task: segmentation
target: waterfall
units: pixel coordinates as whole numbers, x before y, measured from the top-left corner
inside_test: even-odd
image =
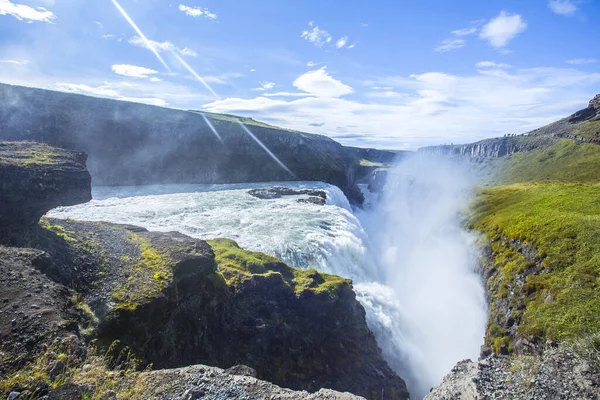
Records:
[[[414,394],[422,395],[426,389],[440,382],[442,377],[459,359],[475,356],[482,334],[478,320],[476,329],[470,328],[471,309],[480,307],[483,294],[467,252],[470,248],[469,236],[452,223],[457,210],[454,203],[438,210],[417,207],[422,196],[424,207],[443,195],[435,192],[435,182],[417,176],[416,180],[401,181],[378,203],[374,202],[368,211],[354,215],[347,199],[339,187],[317,182],[299,182],[222,185],[156,185],[144,187],[94,188],[92,201],[86,204],[59,208],[48,213],[53,217],[132,224],[159,231],[176,231],[202,239],[225,237],[236,240],[242,247],[276,256],[295,267],[312,268],[352,279],[358,299],[365,307],[368,323],[376,336],[387,362],[405,379]],[[263,200],[250,196],[247,189],[267,186],[286,186],[299,189],[311,188],[327,191],[327,204],[323,206],[298,202],[300,196],[286,196],[276,199]],[[448,235],[437,234],[437,227],[451,230]],[[456,329],[464,329],[464,340],[457,336]],[[475,296],[466,296],[458,292],[471,293],[474,286]],[[447,284],[446,288],[436,288],[433,284]],[[457,296],[464,300],[464,304],[452,300]],[[436,303],[444,314],[436,312]],[[427,249],[428,245],[437,246],[435,250]],[[432,307],[423,307],[421,303],[427,303]],[[424,258],[428,253],[433,259]]]

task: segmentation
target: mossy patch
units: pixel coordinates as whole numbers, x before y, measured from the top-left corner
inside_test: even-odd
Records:
[[[128,240],[133,243],[139,248],[140,254],[138,260],[131,262],[126,262],[125,267],[126,280],[118,285],[113,291],[111,297],[117,303],[115,309],[121,309],[134,310],[139,306],[159,296],[172,279],[172,261],[168,255],[153,247],[150,239],[137,234],[133,232],[128,232]],[[132,259],[128,256],[127,260]]]
[[[333,294],[337,292],[342,286],[351,284],[351,280],[345,279],[335,275],[321,273],[313,269],[305,270],[291,267],[274,257],[261,253],[242,249],[234,240],[220,238],[208,241],[214,252],[219,270],[224,275],[229,286],[235,286],[255,275],[268,276],[274,274],[280,275],[283,281],[292,288],[297,296],[306,291],[310,291],[316,294],[327,292]]]
[[[469,222],[471,227],[484,233],[490,242],[495,261],[489,267],[492,274],[488,282],[491,299],[508,298],[516,313],[519,334],[531,341],[540,343],[547,339],[558,341],[572,340],[600,330],[600,184],[571,184],[555,182],[520,184],[483,189],[474,205]],[[537,249],[534,260],[528,260],[523,249],[509,243],[513,241]],[[488,339],[502,345],[506,333],[502,331],[495,332],[488,327]],[[534,273],[524,273],[531,268],[537,269]]]

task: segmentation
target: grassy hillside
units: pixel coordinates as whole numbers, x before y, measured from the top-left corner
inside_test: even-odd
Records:
[[[600,332],[600,146],[560,138],[552,144],[529,152],[518,153],[489,162],[495,167],[495,175],[490,185],[479,192],[469,217],[470,227],[483,233],[482,241],[488,252],[484,264],[490,301],[490,316],[487,329],[486,344],[495,352],[511,352],[522,338],[535,345],[542,345],[548,340],[557,342],[570,341]]]

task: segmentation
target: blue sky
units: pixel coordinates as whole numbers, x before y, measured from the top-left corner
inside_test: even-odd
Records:
[[[533,0],[492,1],[440,0],[350,1],[182,0],[178,2],[158,0],[0,0],[0,82],[134,101],[177,108],[240,114],[282,126],[327,135],[345,144],[369,147],[412,149],[429,144],[468,142],[488,137],[527,131],[565,116],[585,106],[600,89],[600,2],[596,0]],[[145,41],[117,8],[116,1],[149,41]]]

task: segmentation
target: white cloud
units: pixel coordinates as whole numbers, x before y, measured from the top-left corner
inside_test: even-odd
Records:
[[[395,98],[400,98],[408,96],[406,95],[408,94],[398,92],[391,90],[384,90],[382,91],[367,92],[364,96],[375,98],[386,98],[390,99]]]
[[[456,36],[467,36],[473,34],[477,32],[477,28],[472,27],[470,28],[465,28],[457,30],[451,31],[451,35],[452,34]]]
[[[579,8],[570,0],[550,0],[548,3],[549,8],[555,13],[560,15],[567,16],[572,16]]]
[[[266,81],[259,82],[260,86],[251,90],[255,91],[263,91],[272,89],[275,85],[275,83],[267,81]]]
[[[352,44],[348,46],[347,45],[347,49],[351,49],[355,48],[356,44],[355,42],[354,44]]]
[[[308,67],[313,67],[319,65],[320,65],[320,63],[316,63],[311,61],[308,61],[306,65]]]
[[[148,80],[150,80],[150,82],[160,82],[163,80],[161,79],[156,77],[152,77]]]
[[[207,111],[251,115],[256,119],[267,118],[279,125],[303,131],[315,131],[329,136],[350,145],[396,148],[403,147],[414,148],[431,144],[471,142],[487,137],[501,136],[507,133],[525,132],[564,117],[585,106],[594,93],[594,89],[600,82],[600,73],[586,73],[572,69],[548,68],[516,69],[510,73],[498,69],[499,74],[477,73],[470,75],[456,75],[434,72],[408,76],[381,77],[365,83],[370,88],[374,86],[384,88],[395,87],[400,95],[391,94],[387,97],[370,97],[366,100],[352,100],[336,97],[304,97],[290,98],[261,95],[253,99],[229,98],[211,103],[204,107]],[[315,121],[325,125],[321,126],[308,125]]]
[[[158,51],[165,52],[175,51],[181,55],[195,57],[198,55],[194,50],[187,48],[179,48],[169,41],[160,42],[149,40],[150,44]],[[129,43],[136,46],[148,49],[150,49],[142,38],[138,36],[135,36],[129,39]]]
[[[326,67],[322,67],[321,69],[310,71],[299,76],[293,83],[295,87],[303,91],[314,95],[318,97],[329,98],[338,97],[352,93],[354,92],[353,88],[330,76],[326,71]]]
[[[256,69],[255,68],[251,68],[250,71],[251,72],[256,72]]]
[[[346,45],[348,41],[348,37],[346,36],[344,36],[337,40],[336,45],[337,48],[340,49],[346,46]]]
[[[443,41],[442,41],[440,45],[434,49],[434,51],[439,52],[445,52],[462,48],[466,44],[465,40],[459,39],[447,39]]]
[[[13,3],[9,0],[0,0],[0,15],[10,15],[21,21],[34,22],[34,21],[52,23],[56,19],[56,15],[52,12],[42,7],[37,7],[37,9],[23,4],[17,4]]]
[[[22,66],[30,64],[28,60],[16,60],[6,59],[4,60],[0,60],[0,63],[18,65],[22,65]]]
[[[187,15],[196,18],[203,16],[209,19],[216,19],[217,17],[216,13],[212,13],[206,8],[203,9],[199,7],[193,7],[181,4],[180,4],[178,8],[178,10],[183,12]]]
[[[393,87],[391,86],[373,86],[372,89],[375,90],[393,90]]]
[[[309,23],[310,29],[302,32],[301,37],[319,47],[321,47],[327,43],[331,42],[332,38],[330,34],[326,31],[322,30],[311,21]]]
[[[364,23],[364,22],[360,24],[360,27],[365,28],[369,26],[369,25],[368,23]]]
[[[502,11],[499,15],[488,22],[482,29],[480,33],[480,38],[487,40],[492,46],[499,48],[504,47],[513,39],[518,35],[526,30],[527,24],[525,20],[520,15],[516,14],[512,15]]]
[[[477,63],[476,62],[476,67],[479,68],[507,68],[512,67],[508,64],[501,63],[497,63],[490,61],[481,61]]]
[[[158,74],[158,71],[151,69],[143,67],[131,65],[123,64],[116,64],[112,66],[112,71],[116,74],[129,77],[149,79],[150,75]]]
[[[593,58],[579,58],[581,59],[576,59],[568,60],[567,63],[574,65],[591,64],[599,62],[597,59]]]

